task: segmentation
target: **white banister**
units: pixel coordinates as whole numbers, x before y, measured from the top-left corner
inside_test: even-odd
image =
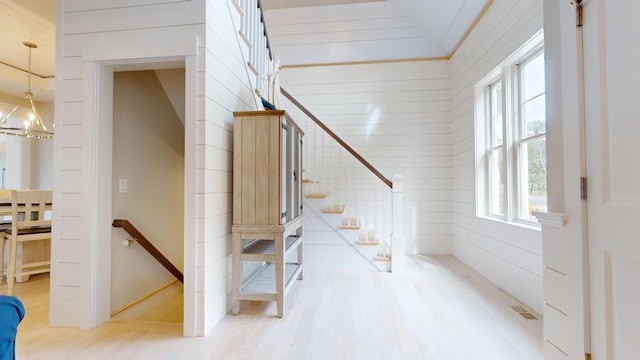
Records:
[[[403,184],[404,176],[395,173],[391,178],[393,184],[392,189],[392,222],[391,245],[391,272],[400,272],[404,270],[405,266],[405,239],[403,227]]]

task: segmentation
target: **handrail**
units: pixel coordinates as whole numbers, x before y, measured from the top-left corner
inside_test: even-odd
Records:
[[[282,94],[311,119],[322,129],[363,165],[368,169],[386,185],[390,188],[392,188],[392,181],[386,177],[378,170],[343,140],[314,115],[283,88],[280,88]]]
[[[127,220],[115,219],[112,224],[113,227],[120,227],[128,233],[148,252],[176,278],[183,284],[183,274],[171,262],[132,224]]]

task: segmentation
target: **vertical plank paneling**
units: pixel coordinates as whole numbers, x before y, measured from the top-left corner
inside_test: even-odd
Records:
[[[269,124],[272,120],[271,117],[256,117],[256,149],[258,149],[256,152],[256,188],[255,192],[256,200],[256,224],[261,225],[269,224],[268,220],[269,214],[273,213],[269,205],[269,184],[272,179],[269,178],[269,169],[271,158],[269,152],[262,149],[269,149],[270,138],[269,137]]]
[[[256,185],[255,181],[256,169],[256,117],[247,117],[243,119],[243,135],[245,140],[242,144],[242,148],[241,169],[243,176],[241,180],[242,198],[242,203],[241,220],[243,224],[255,224],[256,218],[255,207],[256,209],[255,197]]]

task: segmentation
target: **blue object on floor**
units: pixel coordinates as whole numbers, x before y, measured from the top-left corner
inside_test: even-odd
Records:
[[[16,339],[18,326],[24,317],[25,311],[23,304],[17,297],[4,295],[0,295],[0,360],[15,360],[15,341]]]

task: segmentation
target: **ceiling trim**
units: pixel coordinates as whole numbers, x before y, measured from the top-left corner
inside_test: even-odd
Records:
[[[0,65],[2,65],[27,73],[29,73],[29,70],[22,68],[18,66],[14,65],[1,61],[0,60]],[[31,74],[43,79],[55,78],[55,76],[53,75],[43,75],[30,71]]]
[[[487,3],[476,17],[470,26],[465,33],[458,42],[451,53],[447,57],[452,58],[460,47],[464,42],[477,25],[487,12],[495,0],[489,0]]]
[[[282,65],[281,69],[316,67],[333,66],[355,65],[372,64],[394,63],[409,62],[435,61],[450,60],[455,54],[470,34],[486,14],[495,0],[489,0],[476,17],[470,26],[458,42],[451,53],[448,56],[399,59],[378,60],[366,61],[341,62],[329,63],[296,64],[292,65]]]
[[[451,58],[447,56],[443,56],[441,57],[429,57],[417,58],[395,59],[379,60],[363,61],[341,62],[327,63],[305,64],[283,65],[281,67],[282,69],[293,68],[303,68],[312,67],[333,66],[353,65],[376,64],[390,63],[411,62],[436,61],[448,60]]]

